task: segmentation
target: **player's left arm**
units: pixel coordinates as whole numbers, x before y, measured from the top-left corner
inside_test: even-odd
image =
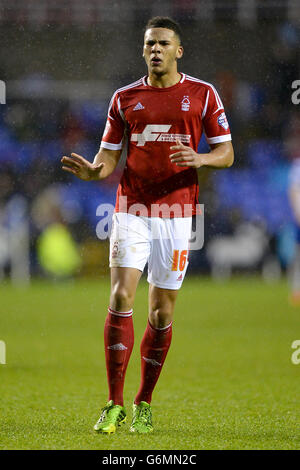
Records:
[[[175,152],[170,155],[170,161],[178,166],[198,168],[205,166],[216,168],[228,168],[234,163],[234,152],[231,140],[210,145],[211,149],[210,153],[199,154],[190,147],[185,145],[178,140],[176,140],[176,145],[169,148]]]

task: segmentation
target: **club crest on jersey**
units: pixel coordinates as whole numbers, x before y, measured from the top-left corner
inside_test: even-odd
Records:
[[[186,95],[185,95],[182,100],[181,103],[181,110],[184,111],[189,111],[190,107],[190,101],[188,96]]]
[[[225,113],[223,111],[223,114],[222,112],[218,118],[218,124],[223,127],[226,131],[228,130],[229,126]]]
[[[144,146],[146,142],[155,142],[153,141],[162,142],[174,142],[178,139],[183,143],[189,143],[191,135],[183,134],[179,134],[167,133],[173,125],[157,125],[155,124],[153,125],[147,124],[142,133],[133,133],[131,136],[131,141],[137,142],[137,146]]]

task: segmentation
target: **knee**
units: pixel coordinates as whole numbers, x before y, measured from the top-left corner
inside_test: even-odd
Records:
[[[155,328],[164,328],[169,325],[172,321],[173,317],[173,313],[172,311],[168,309],[157,308],[152,310],[149,313],[149,321],[151,325]]]
[[[126,311],[130,310],[133,306],[133,303],[134,297],[130,291],[130,290],[125,287],[119,286],[115,286],[112,290],[111,294],[110,303],[111,308],[112,308],[118,311]]]

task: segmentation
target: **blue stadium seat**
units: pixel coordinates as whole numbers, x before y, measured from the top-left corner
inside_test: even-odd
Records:
[[[80,200],[80,203],[83,208],[84,213],[91,224],[94,228],[99,220],[99,218],[96,214],[97,207],[102,203],[114,205],[115,204],[116,190],[116,186],[110,187],[104,184],[100,184],[92,182],[76,181],[74,180],[73,184],[71,185],[74,196]]]
[[[29,141],[27,142],[23,142],[18,146],[18,150],[16,153],[14,165],[16,170],[23,172],[30,168],[30,166],[34,160],[41,157],[41,146],[40,142],[34,141]]]
[[[266,140],[262,139],[260,140],[253,141],[248,145],[247,158],[249,163],[253,168],[266,167],[276,164],[283,160],[284,156],[282,142],[275,140]]]
[[[41,158],[46,161],[52,162],[53,161],[60,160],[60,159],[63,155],[63,147],[61,141],[58,139],[54,139],[56,140],[51,140],[43,142],[41,149]]]
[[[11,131],[4,125],[0,124],[0,145],[11,142],[14,140],[15,140]]]
[[[84,129],[90,132],[95,132],[100,134],[100,130],[104,127],[106,119],[108,103],[102,101],[98,102],[90,101],[86,101],[83,103],[81,103],[72,109],[78,117],[83,125]],[[99,134],[99,141],[101,136]]]
[[[221,206],[228,209],[239,208],[245,220],[264,220],[270,233],[276,233],[281,229],[284,224],[288,223],[292,220],[292,216],[287,194],[287,180],[288,168],[286,164],[278,164],[270,166],[264,167],[263,171],[258,167],[240,170],[239,169],[217,173],[214,176],[215,185]]]
[[[89,140],[83,140],[78,142],[72,151],[87,158],[89,161],[93,161],[95,155],[98,151],[99,150],[99,146],[94,142]]]
[[[9,166],[13,167],[16,155],[19,149],[19,144],[16,142],[12,140],[11,141],[7,141],[3,140],[5,141],[0,141],[0,162],[3,163],[7,164]]]

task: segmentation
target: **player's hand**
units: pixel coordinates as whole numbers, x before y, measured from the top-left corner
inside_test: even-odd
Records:
[[[176,152],[171,154],[169,157],[172,163],[174,163],[178,166],[182,166],[182,167],[186,166],[195,168],[199,168],[205,164],[201,154],[196,153],[192,148],[181,143],[179,139],[176,139],[176,145],[170,147],[171,150],[175,150]]]
[[[100,179],[100,174],[105,164],[103,163],[96,165],[90,162],[81,156],[73,152],[70,157],[64,156],[62,157],[61,161],[63,165],[62,169],[68,172],[73,174],[79,178],[86,181],[96,180]]]

